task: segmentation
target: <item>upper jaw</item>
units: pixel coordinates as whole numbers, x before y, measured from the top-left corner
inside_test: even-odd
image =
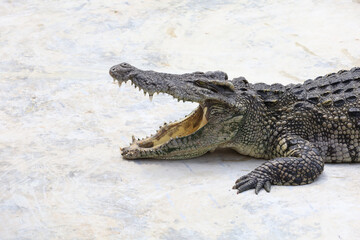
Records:
[[[121,63],[110,68],[109,73],[114,80],[118,81],[119,85],[130,80],[132,85],[140,90],[143,90],[145,94],[148,93],[151,99],[155,93],[166,93],[179,100],[187,101],[196,102],[200,103],[204,98],[196,94],[183,94],[187,91],[185,85],[191,85],[185,79],[182,75],[170,74],[151,71],[145,71],[138,69],[127,63]]]
[[[231,81],[227,81],[227,74],[218,71],[214,72],[200,73],[199,72],[187,74],[172,74],[149,71],[144,71],[136,68],[127,63],[121,63],[110,68],[110,74],[120,85],[128,80],[134,85],[149,95],[151,99],[154,93],[166,93],[179,100],[203,103],[207,100],[217,100],[222,102],[226,102],[230,105],[234,105],[234,100],[233,95],[234,87]]]

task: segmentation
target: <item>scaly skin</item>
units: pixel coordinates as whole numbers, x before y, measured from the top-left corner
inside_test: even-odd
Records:
[[[155,135],[141,140],[133,140],[131,145],[122,149],[122,156],[127,159],[153,158],[160,159],[178,159],[198,157],[217,148],[232,148],[242,154],[258,158],[271,159],[237,180],[233,188],[239,193],[254,188],[256,194],[263,188],[269,192],[272,185],[301,185],[313,182],[323,171],[325,162],[360,162],[360,68],[354,68],[348,71],[341,71],[311,80],[307,80],[302,84],[284,86],[280,84],[267,85],[263,83],[251,84],[243,77],[228,80],[227,74],[223,72],[197,72],[179,75],[140,70],[126,63],[111,67],[110,75],[120,83],[129,80],[151,97],[156,92],[168,93],[179,100],[197,102],[200,106],[185,119],[161,127]]]

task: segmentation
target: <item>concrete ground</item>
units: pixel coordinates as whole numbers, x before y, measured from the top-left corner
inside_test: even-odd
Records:
[[[230,78],[244,76],[251,82],[284,83],[299,83],[307,79],[360,65],[360,2],[331,0],[277,1],[246,0],[208,1],[112,1],[108,0],[78,1],[10,1],[0,0],[0,235],[0,239],[360,239],[360,164],[326,165],[324,173],[314,184],[298,187],[273,186],[271,193],[248,191],[239,195],[231,188],[235,180],[261,164],[263,160],[250,160],[231,151],[218,151],[196,159],[175,161],[159,160],[126,161],[121,158],[119,147],[127,145],[133,135],[141,137],[154,132],[162,122],[179,119],[195,108],[196,104],[180,103],[165,95],[154,96],[153,103],[129,85],[118,88],[107,74],[112,65],[125,61],[141,68],[176,73],[215,70],[222,70],[228,73]]]

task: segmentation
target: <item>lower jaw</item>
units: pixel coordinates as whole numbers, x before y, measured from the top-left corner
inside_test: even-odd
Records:
[[[123,150],[122,154],[125,159],[180,159],[185,159],[194,158],[203,155],[209,151],[213,149],[214,148],[203,148],[197,149],[197,147],[188,147],[188,146],[183,149],[178,149],[174,150],[170,148],[168,149],[164,149],[140,150],[136,149],[132,151],[128,152],[127,149]]]
[[[159,156],[153,158],[160,159],[167,159],[171,160],[186,159],[195,158],[203,155],[207,153],[210,150],[198,150],[200,151],[192,152],[188,152],[178,153],[174,155],[164,156]]]

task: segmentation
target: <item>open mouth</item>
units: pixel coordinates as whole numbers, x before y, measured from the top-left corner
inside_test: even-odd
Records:
[[[156,148],[174,139],[177,139],[189,136],[194,133],[201,128],[207,123],[206,113],[207,109],[206,106],[204,109],[200,104],[197,109],[194,110],[191,114],[184,118],[172,123],[168,124],[165,123],[156,133],[155,135],[144,139],[139,141],[135,141],[136,145],[141,148]]]
[[[165,123],[155,134],[145,138],[136,140],[134,136],[132,138],[132,143],[127,147],[121,148],[123,157],[128,159],[143,158],[148,158],[159,157],[159,155],[163,155],[175,150],[180,149],[187,150],[187,143],[191,142],[195,134],[208,123],[207,113],[208,107],[202,103],[186,117],[177,121],[169,123]],[[144,91],[144,95],[149,94],[151,101],[153,93],[148,92],[140,87],[136,83],[132,82],[132,85]],[[118,81],[120,87],[121,85],[123,81],[114,78],[114,81]]]

